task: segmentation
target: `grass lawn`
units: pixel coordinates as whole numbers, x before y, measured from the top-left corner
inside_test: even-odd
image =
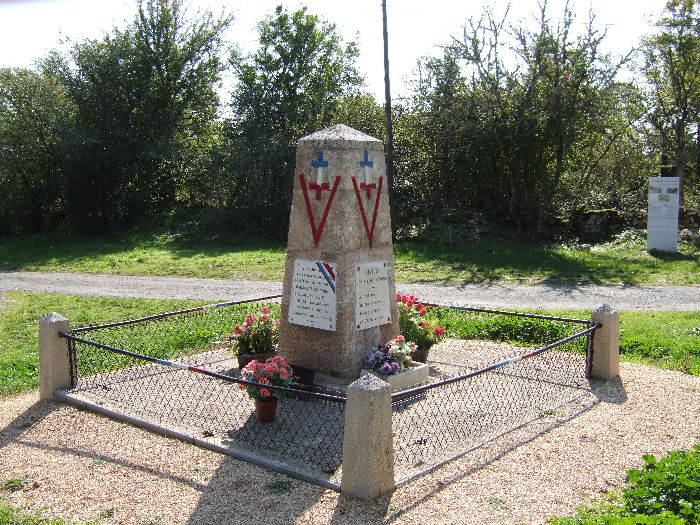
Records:
[[[52,518],[45,514],[38,512],[27,512],[20,508],[7,502],[4,498],[0,497],[0,525],[80,525],[78,522],[68,521],[58,518]],[[97,520],[85,524],[83,525],[96,525]]]
[[[465,283],[507,282],[529,284],[537,283],[560,284],[700,284],[700,251],[696,246],[682,245],[676,254],[646,252],[644,239],[637,235],[626,235],[612,242],[586,248],[563,245],[544,245],[486,240],[462,246],[431,245],[403,242],[395,244],[396,277],[399,282]],[[10,269],[144,275],[164,275],[245,280],[283,280],[286,246],[283,242],[247,236],[231,236],[227,238],[185,238],[181,235],[120,234],[112,236],[56,235],[38,235],[0,238],[0,269]]]
[[[38,354],[38,320],[51,311],[55,311],[70,319],[72,328],[110,321],[128,319],[195,306],[203,303],[191,301],[155,300],[94,297],[20,292],[6,292],[0,304],[0,397],[16,392],[37,387],[39,379]],[[620,313],[621,327],[621,347],[622,359],[700,375],[700,312],[624,312]],[[450,311],[441,315],[440,325],[444,326],[448,335],[459,337],[463,318],[460,312]],[[586,319],[590,317],[590,311],[573,310],[548,312],[560,316]],[[231,329],[244,317],[246,312],[256,310],[256,305],[242,305],[237,311],[241,319],[232,318]]]

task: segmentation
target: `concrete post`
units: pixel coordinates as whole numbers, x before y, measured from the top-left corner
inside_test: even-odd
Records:
[[[40,371],[40,399],[53,399],[54,390],[58,388],[66,388],[70,386],[71,376],[67,340],[59,337],[58,333],[70,331],[69,320],[59,314],[52,312],[41,319],[39,323],[39,349]]]
[[[391,389],[389,385],[374,375],[367,374],[348,386],[346,403],[341,486],[341,492],[363,499],[372,499],[380,495],[394,490],[394,464],[391,403]]]
[[[591,377],[597,379],[609,380],[619,375],[619,319],[618,312],[606,304],[593,311],[591,319],[593,323],[601,323],[602,327],[597,329],[594,334],[593,343],[593,358],[591,366]]]

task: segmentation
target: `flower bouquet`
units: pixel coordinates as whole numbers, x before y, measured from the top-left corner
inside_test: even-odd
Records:
[[[415,343],[406,341],[404,335],[400,335],[384,345],[379,344],[378,347],[367,352],[364,357],[364,367],[377,373],[383,375],[390,375],[397,374],[411,363],[411,353],[417,348]]]
[[[397,294],[398,312],[400,333],[408,339],[415,341],[417,348],[412,355],[412,360],[425,363],[427,357],[427,353],[430,348],[444,337],[444,328],[440,327],[434,317],[428,310],[428,306],[420,303],[416,297]]]
[[[263,307],[260,313],[249,314],[242,325],[236,325],[232,333],[227,334],[226,341],[232,345],[239,361],[239,368],[243,368],[252,360],[256,358],[262,360],[275,355],[279,333],[279,319],[270,318],[268,307]]]
[[[289,388],[292,383],[293,370],[280,355],[266,359],[265,363],[255,360],[250,361],[241,371],[242,380],[258,383],[260,385],[239,384],[240,389],[245,390],[250,398],[255,401],[258,418],[263,422],[270,422],[274,420],[276,412],[278,398],[265,385],[279,386]]]

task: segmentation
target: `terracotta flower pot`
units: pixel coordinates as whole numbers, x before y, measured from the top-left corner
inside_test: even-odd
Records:
[[[275,420],[278,402],[277,398],[273,396],[263,398],[255,401],[255,405],[258,418],[261,423],[270,423]]]
[[[237,354],[237,358],[240,369],[244,368],[250,361],[255,360],[259,361],[264,363],[268,358],[277,356],[278,355],[276,351],[271,352],[256,354]]]
[[[412,353],[411,358],[414,361],[422,363],[426,363],[429,351],[430,350],[424,350],[418,349]]]

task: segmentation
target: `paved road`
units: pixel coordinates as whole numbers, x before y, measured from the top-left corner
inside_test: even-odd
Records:
[[[493,308],[594,309],[605,303],[618,310],[700,311],[700,286],[598,286],[473,284],[453,286],[397,283],[397,292],[415,295],[424,301],[448,304]],[[215,302],[257,298],[281,293],[281,282],[251,281],[230,281],[224,280],[169,277],[154,277],[41,272],[6,271],[0,270],[0,291],[13,290],[96,296],[202,300]]]

